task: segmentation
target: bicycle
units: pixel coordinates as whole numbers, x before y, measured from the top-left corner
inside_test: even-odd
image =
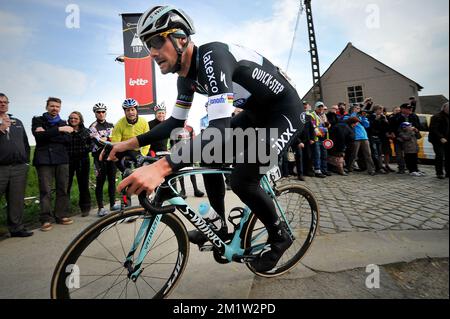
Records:
[[[54,270],[51,285],[51,298],[59,298],[166,298],[173,291],[182,275],[188,262],[190,245],[187,234],[187,229],[175,211],[179,212],[197,229],[207,236],[209,242],[201,247],[200,251],[212,251],[215,260],[220,263],[236,262],[245,264],[256,275],[269,278],[279,276],[296,266],[306,253],[315,236],[319,220],[319,211],[317,202],[310,190],[296,183],[276,183],[282,178],[279,169],[273,170],[262,178],[261,186],[274,201],[280,217],[293,240],[293,244],[284,254],[275,268],[268,272],[258,273],[249,264],[265,246],[267,238],[267,231],[248,207],[232,209],[228,221],[235,227],[231,237],[223,240],[209,227],[205,220],[178,195],[173,186],[178,178],[195,174],[231,174],[232,168],[193,168],[182,170],[167,177],[151,196],[144,194],[139,195],[140,207],[131,207],[106,216],[86,228],[75,238],[62,255]],[[143,161],[147,163],[157,159]],[[124,247],[131,247],[128,251]]]

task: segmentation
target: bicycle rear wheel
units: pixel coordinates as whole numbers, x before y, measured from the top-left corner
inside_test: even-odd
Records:
[[[277,189],[277,201],[283,210],[286,218],[284,222],[288,223],[295,238],[291,247],[287,250],[279,261],[275,268],[268,272],[256,272],[247,262],[247,267],[256,274],[263,277],[275,277],[283,274],[297,265],[308,250],[315,236],[319,221],[319,213],[318,204],[314,196],[310,190],[298,184],[280,185]],[[264,226],[254,214],[252,214],[244,233],[244,238],[245,248],[256,247],[261,247],[252,252],[258,255],[267,241],[267,232]]]
[[[55,268],[51,284],[51,297],[59,299],[71,298],[96,299],[120,299],[165,298],[172,291],[185,268],[189,255],[189,246],[186,229],[180,219],[172,214],[163,215],[153,237],[150,249],[142,264],[143,271],[135,282],[128,278],[128,271],[124,266],[124,262],[142,223],[146,217],[143,208],[133,208],[128,210],[109,215],[96,222],[83,231],[66,249]],[[139,252],[139,247],[135,254],[136,259]]]

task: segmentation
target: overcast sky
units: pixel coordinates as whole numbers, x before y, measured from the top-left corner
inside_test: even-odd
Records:
[[[108,120],[115,123],[123,115],[121,103],[125,96],[124,66],[114,61],[114,57],[123,53],[123,46],[120,13],[133,12],[142,12],[156,2],[137,0],[108,1],[92,0],[18,0],[12,1],[0,0],[0,37],[1,41],[0,60],[0,91],[10,97],[10,111],[24,122],[31,142],[35,144],[30,131],[32,116],[45,113],[45,101],[48,96],[57,96],[64,100],[61,115],[65,119],[73,109],[83,112],[87,125],[94,121],[92,106],[100,101],[109,105]],[[449,5],[448,0],[314,0],[312,4],[322,74],[350,42],[358,48],[422,85],[424,89],[420,95],[442,94],[449,98]],[[178,6],[190,15],[194,21],[197,31],[192,40],[197,44],[218,41],[241,44],[257,51],[282,68],[286,69],[300,1],[290,0],[258,0],[254,1],[214,0],[208,2],[173,0],[171,4]],[[300,19],[288,73],[302,97],[312,85],[312,80],[305,14]],[[170,113],[176,97],[176,75],[162,76],[157,68],[156,81],[158,102],[165,101]],[[196,96],[188,121],[196,130],[199,126],[199,120],[204,114],[204,97]],[[67,28],[66,20],[70,13],[70,4],[76,4],[80,11],[79,28]]]

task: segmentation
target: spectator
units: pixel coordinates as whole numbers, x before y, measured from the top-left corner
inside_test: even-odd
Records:
[[[324,112],[325,103],[318,101],[315,106],[315,111],[311,113],[313,127],[314,127],[315,136],[314,153],[314,164],[315,176],[319,178],[324,178],[327,176],[331,176],[331,174],[328,170],[327,165],[327,151],[322,143],[329,138],[329,132],[328,132],[330,125]]]
[[[416,111],[417,104],[417,100],[416,100],[415,96],[411,96],[409,99],[409,105],[410,105],[412,109],[412,113],[415,113]]]
[[[111,143],[116,143],[128,140],[132,138],[145,133],[149,131],[149,126],[147,121],[143,117],[139,117],[137,108],[138,109],[139,105],[137,101],[131,98],[126,98],[122,104],[125,116],[118,121],[114,126],[114,127],[111,139]],[[149,152],[151,146],[146,146],[127,152],[127,155],[134,158],[139,155],[146,156]],[[127,196],[127,200],[126,204],[128,207],[131,206],[131,198]],[[119,161],[116,165],[121,165]]]
[[[399,107],[394,107],[392,112],[391,116],[394,116],[400,113],[401,112],[401,108]]]
[[[411,176],[419,177],[424,175],[424,173],[420,172],[418,168],[418,156],[419,148],[417,140],[421,138],[420,132],[417,128],[413,127],[411,123],[407,122],[403,122],[400,126],[400,131],[398,135],[397,139],[401,141],[403,146],[403,150],[405,155],[405,162]]]
[[[339,122],[339,118],[337,114],[338,110],[339,110],[337,105],[333,105],[329,111],[330,112],[326,113],[327,120],[331,127],[335,125]]]
[[[4,94],[0,92],[0,189],[0,198],[5,194],[7,205],[7,224],[11,237],[28,237],[34,234],[26,230],[23,224],[24,206],[25,191],[27,178],[28,166],[30,158],[30,148],[27,136],[22,123],[20,120],[7,113],[9,109],[9,98]]]
[[[342,102],[341,102],[339,103],[338,104],[338,110],[336,114],[337,114],[339,121],[343,121],[344,117],[349,114],[347,112],[347,107],[346,103]]]
[[[158,126],[160,124],[164,121],[165,121],[166,113],[166,109],[165,104],[163,101],[162,103],[157,105],[154,107],[155,115],[155,119],[149,122],[148,121],[149,129],[151,130]],[[156,153],[161,152],[167,152],[168,150],[169,143],[169,139],[162,139],[162,140],[152,143],[150,146],[149,156],[154,157],[156,156]]]
[[[329,151],[328,162],[328,166],[334,168],[335,172],[343,176],[347,176],[347,174],[344,170],[344,164],[345,154],[348,147],[353,144],[354,140],[354,132],[346,122],[340,122],[330,128],[330,137],[334,144],[333,148]]]
[[[302,150],[302,164],[304,176],[314,177],[313,159],[315,139],[314,127],[313,127],[311,114],[312,110],[311,111],[311,106],[307,101],[303,101],[303,105],[305,110],[305,124],[303,132],[304,132],[305,136],[304,148]]]
[[[91,143],[90,130],[84,126],[84,120],[82,115],[79,111],[74,111],[69,116],[69,125],[75,130],[70,134],[71,140],[68,150],[69,156],[69,176],[68,191],[69,197],[71,191],[74,175],[76,174],[78,184],[79,196],[79,205],[81,212],[81,216],[84,217],[88,216],[91,208],[91,198],[89,188],[90,162],[89,154],[91,150]]]
[[[376,174],[374,164],[372,158],[369,141],[368,135],[366,129],[370,128],[370,124],[366,117],[358,114],[361,108],[357,107],[353,111],[353,113],[349,115],[349,125],[353,128],[355,135],[355,139],[353,151],[349,160],[347,170],[352,173],[353,169],[353,166],[360,150],[363,158],[364,158],[364,162],[367,167],[369,175],[373,176]],[[358,121],[354,120],[357,119]]]
[[[123,111],[124,109],[125,116],[118,121],[114,127],[111,140],[114,143],[126,141],[133,137],[143,134],[149,131],[149,127],[147,123],[143,117],[139,117],[137,107],[138,109],[139,105],[137,101],[133,99],[125,99],[122,105]],[[141,153],[141,155],[146,156],[149,152],[150,146],[146,146],[139,149],[134,150],[135,154]]]
[[[186,124],[185,124],[184,128],[178,133],[176,141],[172,141],[172,145],[174,145],[179,142],[185,143],[187,141],[194,138],[194,131],[192,127]],[[203,197],[204,193],[198,189],[197,183],[195,175],[190,175],[190,179],[193,186],[194,192],[194,196],[197,197]],[[186,193],[185,185],[184,181],[184,177],[181,177],[179,180],[181,188],[180,195],[183,199],[187,198]]]
[[[103,189],[106,179],[108,182],[108,191],[110,207],[110,211],[116,211],[120,209],[120,205],[115,205],[115,190],[116,168],[115,164],[110,161],[100,161],[99,157],[103,148],[93,143],[92,154],[94,161],[94,171],[96,178],[96,186],[95,190],[97,205],[98,207],[97,216],[102,217],[108,214],[108,211],[104,208],[103,199]],[[102,103],[96,103],[93,108],[93,112],[95,113],[96,121],[90,125],[91,137],[99,140],[111,142],[111,138],[114,125],[106,121],[107,106]]]
[[[372,155],[376,169],[377,173],[389,173],[389,169],[383,166],[383,154],[385,154],[385,148],[389,146],[389,141],[388,137],[389,129],[389,123],[386,117],[383,113],[383,107],[379,105],[375,105],[373,108],[373,112],[368,118],[370,124],[369,135],[370,144],[371,144]]]
[[[362,110],[367,112],[371,111],[374,104],[373,99],[370,97],[366,99],[365,100],[362,106]]]
[[[420,131],[420,124],[419,119],[416,114],[412,113],[412,107],[408,104],[402,104],[400,107],[400,112],[390,117],[389,124],[390,127],[389,132],[394,139],[395,150],[398,167],[398,174],[405,174],[405,162],[402,142],[396,138],[400,132],[400,126],[403,122],[407,122],[412,124],[412,126],[416,128]]]
[[[430,143],[432,143],[436,156],[435,160],[435,164],[436,174],[439,179],[449,178],[449,146],[448,142],[449,126],[449,104],[448,102],[443,105],[441,112],[435,115],[431,118],[429,138]],[[444,174],[444,166],[445,168],[445,177]]]
[[[41,210],[40,217],[42,231],[51,231],[53,220],[62,225],[69,225],[73,223],[72,219],[68,218],[69,206],[68,181],[69,183],[69,158],[67,150],[71,140],[70,135],[74,130],[71,126],[68,126],[66,122],[60,118],[61,102],[60,98],[49,97],[46,103],[46,110],[48,111],[41,116],[35,116],[32,120],[32,132],[36,141],[33,163],[37,170],[40,193],[40,206]],[[56,189],[54,214],[51,210],[51,187],[53,179],[55,179]]]

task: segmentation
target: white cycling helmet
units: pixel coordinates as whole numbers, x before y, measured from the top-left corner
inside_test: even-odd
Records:
[[[166,111],[166,107],[164,102],[159,103],[161,104],[157,104],[154,108],[154,112],[156,113],[160,111],[164,111],[164,112]]]
[[[130,108],[137,108],[139,106],[138,102],[134,99],[130,98],[126,98],[128,99],[125,99],[122,105],[122,107],[124,110]]]
[[[180,9],[168,5],[166,6],[156,6],[146,11],[139,19],[137,27],[137,34],[143,42],[153,36],[171,29],[182,29],[187,36],[195,34],[195,30],[192,19]]]
[[[137,27],[137,34],[149,51],[152,47],[151,43],[158,43],[153,45],[154,48],[159,49],[165,42],[163,38],[169,38],[176,51],[178,56],[176,65],[173,66],[170,72],[175,73],[181,69],[181,57],[185,50],[187,49],[191,35],[195,34],[195,30],[192,19],[180,9],[168,5],[166,6],[156,6],[146,11],[139,19]],[[181,48],[177,46],[175,39],[177,38],[187,38],[186,42]],[[154,37],[158,35],[161,37]]]
[[[96,103],[93,107],[93,111],[94,113],[98,111],[102,111],[106,112],[107,110],[107,108],[105,104],[100,102],[98,103]]]

